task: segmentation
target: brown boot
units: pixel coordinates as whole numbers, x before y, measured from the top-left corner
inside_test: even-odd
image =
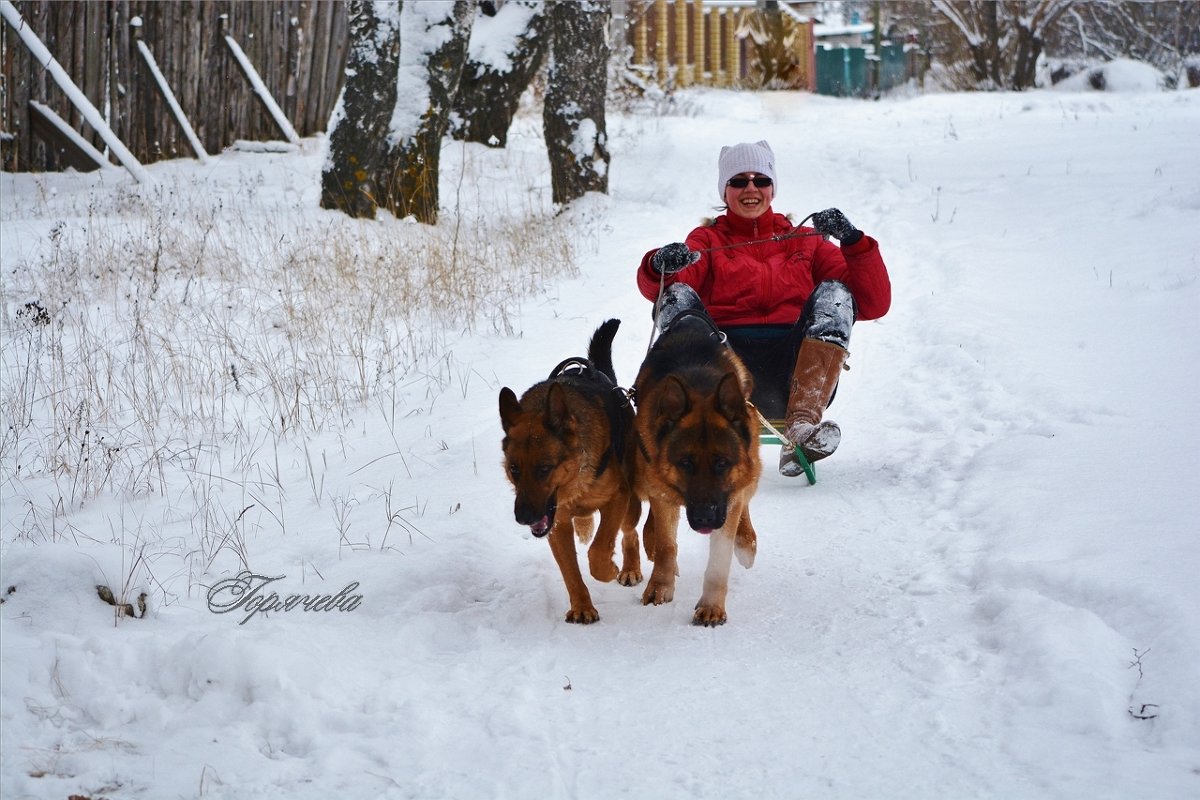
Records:
[[[849,352],[839,345],[807,337],[802,341],[793,374],[786,418],[785,436],[801,450],[811,463],[833,454],[840,442],[840,428],[833,421],[823,421],[822,417],[836,387]],[[780,463],[780,472],[786,475],[800,474],[783,463],[790,454],[785,447]]]

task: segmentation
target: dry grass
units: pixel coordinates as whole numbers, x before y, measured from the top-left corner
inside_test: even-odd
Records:
[[[356,221],[334,213],[290,213],[286,205],[264,217],[253,177],[219,190],[163,182],[151,197],[113,187],[67,200],[44,194],[38,208],[21,210],[20,220],[42,217],[44,234],[23,262],[4,264],[3,362],[0,366],[0,478],[25,507],[6,509],[6,539],[57,540],[72,536],[70,515],[97,497],[137,498],[175,493],[171,505],[186,509],[191,532],[177,548],[188,552],[193,576],[203,575],[221,552],[246,565],[246,538],[256,523],[244,511],[253,505],[287,529],[278,457],[281,445],[346,427],[365,407],[397,414],[396,386],[423,383],[430,402],[445,390],[464,390],[473,368],[455,362],[446,342],[462,333],[485,331],[511,336],[518,306],[553,280],[575,272],[574,239],[564,221],[527,214],[521,221],[444,219],[437,227],[392,220]],[[318,503],[325,499],[320,456],[306,452],[309,488]],[[338,505],[344,518],[351,501],[343,497]]]

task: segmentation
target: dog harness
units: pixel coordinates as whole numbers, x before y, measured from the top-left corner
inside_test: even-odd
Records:
[[[555,380],[573,377],[604,385],[609,390],[604,394],[603,407],[610,424],[610,442],[595,468],[595,476],[598,477],[606,471],[614,455],[619,462],[623,461],[625,441],[628,430],[627,414],[621,413],[630,408],[630,399],[624,390],[614,384],[613,380],[586,358],[578,357],[571,357],[559,363],[550,373],[549,380]]]

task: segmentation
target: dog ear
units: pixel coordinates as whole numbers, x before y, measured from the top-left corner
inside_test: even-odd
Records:
[[[515,424],[517,417],[521,414],[522,410],[518,399],[513,391],[507,387],[503,387],[499,395],[499,411],[503,429],[507,433],[510,428]]]
[[[573,429],[574,418],[571,413],[565,389],[558,383],[552,383],[547,391],[545,413],[545,426],[551,431],[561,435]]]
[[[732,422],[745,419],[746,414],[746,399],[742,392],[740,381],[735,373],[729,372],[720,380],[715,396],[715,407],[720,414]]]
[[[663,383],[661,392],[658,401],[658,409],[661,416],[673,423],[677,422],[691,410],[691,402],[686,387],[675,375],[669,375]]]

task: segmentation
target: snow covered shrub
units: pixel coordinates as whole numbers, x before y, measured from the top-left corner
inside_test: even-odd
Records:
[[[1117,59],[1109,62],[1091,66],[1055,83],[1054,88],[1066,91],[1152,91],[1167,88],[1169,83],[1163,73],[1147,64],[1127,59]]]

